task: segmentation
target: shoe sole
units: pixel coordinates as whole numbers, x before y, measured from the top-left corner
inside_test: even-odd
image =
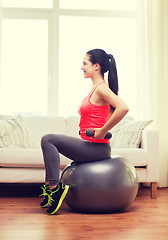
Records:
[[[65,188],[64,192],[63,192],[59,201],[57,207],[53,212],[49,213],[46,214],[51,215],[52,215],[57,212],[61,205],[68,192],[69,188],[68,184],[67,186],[66,184]]]

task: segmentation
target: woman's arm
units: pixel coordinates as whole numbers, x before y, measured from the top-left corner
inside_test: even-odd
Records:
[[[97,96],[107,103],[114,107],[115,110],[114,111],[109,118],[106,124],[101,128],[96,128],[94,129],[95,133],[94,135],[96,138],[103,139],[107,132],[112,128],[119,122],[120,122],[127,113],[129,111],[128,107],[124,101],[118,96],[111,91],[107,85],[103,84],[98,88],[96,92]]]

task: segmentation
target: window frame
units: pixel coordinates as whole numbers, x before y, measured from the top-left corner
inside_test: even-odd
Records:
[[[103,10],[99,10],[77,9],[59,9],[59,1],[53,1],[53,9],[24,8],[11,8],[3,7],[3,18],[6,19],[44,19],[48,21],[48,87],[47,92],[48,96],[47,109],[47,115],[58,115],[59,101],[59,96],[58,92],[59,86],[59,52],[59,16],[81,16],[85,17],[89,16],[93,17],[97,17],[124,18],[133,18],[137,20],[137,35],[138,33],[137,39],[138,43],[137,44],[137,56],[141,55],[141,43],[142,37],[141,39],[142,30],[140,26],[140,22],[139,7],[139,0],[137,0],[137,11],[131,11],[123,10],[125,11]],[[139,87],[136,89],[137,97],[136,102],[137,108],[137,112],[135,113],[135,117],[139,117],[139,113],[138,108],[140,105],[140,92],[142,91]],[[137,86],[139,86],[139,78],[142,78],[139,75],[141,71],[141,61],[138,57],[137,64],[138,71],[137,72]]]

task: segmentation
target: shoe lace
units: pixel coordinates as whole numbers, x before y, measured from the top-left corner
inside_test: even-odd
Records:
[[[46,191],[47,189],[46,185],[44,185],[40,188],[44,191],[43,192],[40,196],[39,194],[39,197],[44,196],[44,198],[47,194],[48,195],[47,191]]]
[[[58,187],[55,191],[51,191],[50,189],[50,194],[48,196],[48,203],[51,207],[52,206],[52,202],[56,201],[52,198],[52,195],[57,192],[60,188],[59,184]]]

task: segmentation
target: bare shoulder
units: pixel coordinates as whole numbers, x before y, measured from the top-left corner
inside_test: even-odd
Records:
[[[124,108],[128,107],[126,105],[119,96],[114,93],[109,87],[108,84],[101,84],[97,89],[97,93],[99,97],[100,98],[108,104],[112,105],[115,108],[120,107],[124,107]]]
[[[97,93],[100,97],[104,98],[103,97],[111,95],[115,95],[114,94],[110,88],[109,88],[108,84],[102,84],[98,86],[97,89]]]

